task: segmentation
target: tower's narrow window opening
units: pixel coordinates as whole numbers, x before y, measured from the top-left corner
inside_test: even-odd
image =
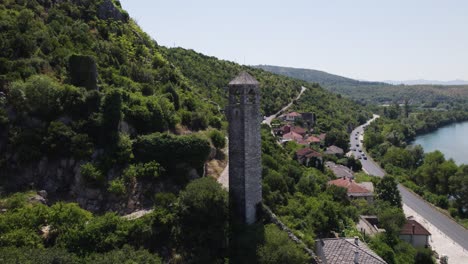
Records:
[[[249,91],[247,98],[247,103],[254,104],[252,103],[256,103],[256,95],[253,89]]]
[[[236,104],[240,104],[241,102],[241,95],[239,90],[236,90],[234,94],[234,103]]]

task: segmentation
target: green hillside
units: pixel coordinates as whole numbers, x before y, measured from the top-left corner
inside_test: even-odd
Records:
[[[347,137],[347,130],[369,118],[370,112],[362,106],[313,84],[206,56],[191,50],[166,48],[160,46],[144,32],[114,0],[7,0],[0,3],[0,168],[0,263],[226,263],[230,258],[226,239],[229,235],[227,192],[204,169],[213,161],[226,162],[222,151],[227,124],[222,111],[226,104],[226,85],[241,71],[247,71],[261,82],[263,114],[274,113],[295,98],[303,85],[308,88],[302,98],[293,104],[293,110],[313,112],[318,116],[315,131],[329,134],[328,143],[343,142]],[[291,154],[296,146],[284,148],[278,146],[268,127],[262,127],[262,153],[264,200],[292,230],[312,248],[315,238],[329,236],[332,231],[347,233],[357,232],[352,225],[362,207],[357,208],[346,200],[343,190],[328,188],[327,181],[333,176],[328,172],[300,165]],[[274,225],[266,221],[250,229],[243,230],[240,248],[235,257],[244,257],[243,263],[308,263],[307,255]],[[131,220],[120,217],[141,209],[154,209],[140,218]],[[245,251],[246,241],[256,244]],[[381,211],[389,208],[383,206],[375,209]]]
[[[395,101],[402,103],[406,100],[410,100],[411,104],[422,104],[431,107],[450,102],[466,102],[468,99],[468,86],[464,85],[453,85],[449,86],[437,85],[393,85],[385,83],[361,81],[356,80],[315,70],[265,65],[259,65],[254,67],[266,70],[273,73],[291,77],[306,81],[312,83],[317,83],[328,90],[351,98],[356,101],[364,103],[387,104]]]

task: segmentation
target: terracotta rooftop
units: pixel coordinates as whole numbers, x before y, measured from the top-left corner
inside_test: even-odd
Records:
[[[294,126],[290,129],[294,132],[302,135],[306,133],[307,132],[306,129],[303,128],[298,126]]]
[[[311,143],[320,143],[321,141],[321,139],[315,136],[311,136],[306,139],[306,140]]]
[[[258,85],[259,83],[256,79],[249,74],[247,72],[243,71],[228,84],[231,85]]]
[[[317,253],[322,260],[323,263],[332,264],[345,264],[356,263],[355,259],[357,256],[357,263],[362,264],[385,264],[386,262],[379,256],[374,252],[363,242],[361,242],[358,238],[356,243],[354,238],[336,238],[332,239],[321,239],[316,241]]]
[[[326,134],[324,133],[321,134],[317,137],[322,140],[325,140],[326,136]]]
[[[286,114],[283,116],[295,117],[299,117],[302,115],[300,113],[296,112],[291,112]]]
[[[283,135],[283,139],[297,140],[301,140],[304,138],[301,135],[295,132],[290,132],[288,133]]]
[[[337,186],[342,187],[347,189],[348,195],[353,194],[351,195],[368,194],[372,194],[372,191],[371,191],[356,183],[354,180],[346,178],[342,178],[334,180],[328,182],[328,184],[332,184]]]
[[[314,157],[321,157],[322,155],[318,152],[309,148],[306,148],[296,151],[296,155],[299,157],[305,157],[309,158]]]
[[[408,219],[400,232],[400,234],[405,235],[431,235],[431,233],[426,229],[418,222],[414,220],[410,219]],[[413,231],[413,224],[414,226],[414,234]]]

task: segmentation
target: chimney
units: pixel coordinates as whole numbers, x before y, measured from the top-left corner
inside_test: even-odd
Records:
[[[359,239],[356,235],[354,238],[354,241],[355,245],[359,247]]]
[[[355,253],[354,258],[354,262],[355,264],[359,264],[359,251],[356,250]]]
[[[414,236],[415,232],[415,224],[412,224],[412,233]]]

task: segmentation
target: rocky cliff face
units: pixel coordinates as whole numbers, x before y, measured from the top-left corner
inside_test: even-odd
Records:
[[[46,191],[50,203],[60,200],[77,202],[82,208],[96,213],[108,211],[113,211],[122,214],[127,214],[151,206],[152,202],[152,195],[159,192],[178,191],[176,185],[168,180],[154,181],[147,181],[143,180],[134,182],[131,186],[127,187],[126,194],[122,195],[118,195],[108,192],[106,186],[96,186],[89,183],[83,176],[80,169],[82,164],[87,163],[72,158],[52,159],[44,157],[38,163],[34,163],[18,168],[1,171],[1,178],[6,181],[5,187],[8,191],[23,190],[27,189],[42,190]],[[109,181],[120,175],[122,171],[112,170],[105,176]],[[199,177],[195,170],[191,171],[192,177]]]

